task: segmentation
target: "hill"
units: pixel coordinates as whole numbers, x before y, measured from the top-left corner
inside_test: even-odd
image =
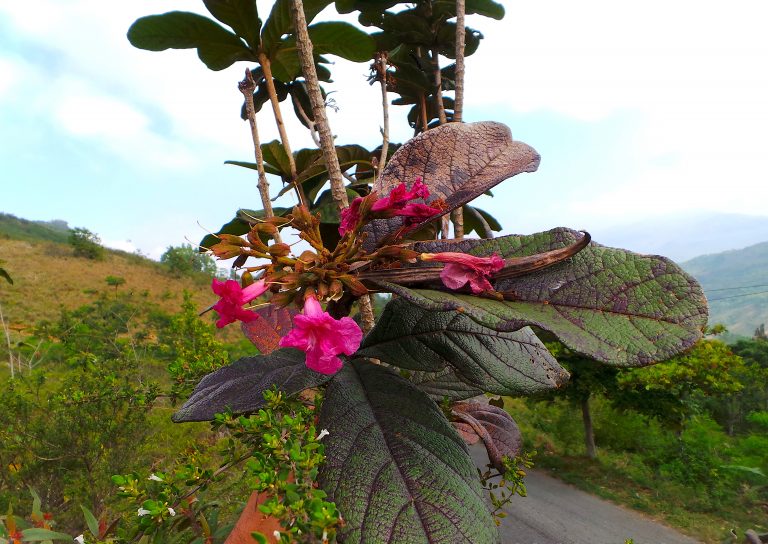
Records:
[[[763,242],[746,248],[697,257],[680,264],[684,269],[698,279],[704,288],[710,304],[710,323],[724,323],[731,333],[746,336],[752,336],[756,328],[763,323],[768,324],[768,242]]]
[[[64,243],[68,242],[69,230],[68,222],[61,220],[56,220],[48,222],[42,221],[32,221],[20,218],[10,214],[0,213],[0,237],[11,239],[30,241],[46,241]]]
[[[622,247],[638,253],[663,255],[679,262],[697,257],[749,246],[768,240],[768,216],[756,216],[737,214],[713,213],[692,213],[675,215],[632,224],[618,225],[603,229],[595,228],[590,231],[594,238],[602,244],[612,247]]]
[[[42,319],[52,319],[59,315],[60,308],[73,309],[91,302],[102,293],[118,291],[131,293],[140,300],[155,303],[163,310],[172,313],[178,311],[182,302],[184,291],[188,291],[197,307],[206,308],[215,298],[210,290],[210,278],[204,275],[176,277],[159,263],[138,255],[105,248],[105,259],[93,260],[74,256],[72,247],[67,244],[69,229],[65,221],[43,222],[30,221],[6,214],[0,214],[0,256],[3,261],[3,268],[14,278],[13,286],[0,279],[0,303],[4,317],[14,331],[24,331]],[[107,283],[107,276],[122,278],[126,281],[116,287]]]

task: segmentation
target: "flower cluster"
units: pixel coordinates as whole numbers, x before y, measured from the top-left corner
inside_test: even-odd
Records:
[[[343,237],[371,219],[388,218],[397,216],[405,218],[405,225],[410,226],[421,223],[444,212],[442,204],[439,200],[429,204],[413,202],[418,199],[426,200],[430,195],[429,189],[423,182],[421,178],[417,178],[409,191],[404,182],[393,188],[389,195],[381,198],[374,192],[367,196],[354,199],[349,208],[342,211],[339,232]]]
[[[325,246],[320,226],[320,218],[303,206],[297,206],[284,218],[254,219],[251,230],[245,238],[229,234],[219,234],[220,242],[210,249],[219,258],[236,258],[239,267],[250,257],[266,260],[269,264],[247,267],[243,275],[244,288],[235,280],[222,281],[213,280],[212,289],[221,299],[211,307],[220,315],[216,325],[220,328],[236,321],[249,322],[258,319],[258,314],[245,306],[261,295],[270,294],[269,304],[281,306],[295,305],[304,310],[293,318],[293,329],[280,339],[278,346],[296,348],[306,352],[306,367],[323,374],[335,374],[343,365],[340,355],[353,355],[362,341],[362,329],[349,317],[334,318],[331,313],[342,316],[348,313],[353,300],[369,292],[360,270],[387,270],[414,264],[419,260],[445,263],[440,276],[445,287],[455,290],[468,285],[474,294],[493,290],[488,277],[504,266],[504,260],[495,254],[490,257],[478,257],[456,253],[419,254],[399,241],[410,229],[446,212],[446,203],[440,199],[433,199],[429,204],[430,190],[418,177],[409,189],[404,182],[399,184],[383,197],[374,192],[354,200],[348,208],[342,211],[339,231],[341,239],[333,251]],[[363,249],[361,231],[371,220],[403,217],[402,227],[372,253]],[[278,228],[291,225],[311,247],[297,257],[291,256],[291,246],[279,241],[269,244],[269,238],[277,238]],[[322,301],[337,308],[332,312],[323,310]]]

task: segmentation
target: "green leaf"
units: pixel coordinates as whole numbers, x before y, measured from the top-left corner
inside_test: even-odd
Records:
[[[406,142],[392,157],[372,188],[385,196],[402,181],[411,184],[420,176],[431,191],[431,198],[444,198],[451,210],[467,203],[504,180],[523,172],[534,172],[538,167],[540,157],[536,151],[526,144],[513,140],[511,132],[505,125],[494,122],[450,123],[425,132]],[[371,222],[364,230],[368,235],[365,245],[366,250],[370,250],[403,225],[403,218],[395,217],[390,219]]]
[[[321,486],[344,515],[345,525],[340,531],[339,540],[347,543],[374,542],[442,543],[473,542],[491,543],[500,542],[498,534],[482,495],[474,466],[463,443],[435,403],[406,380],[384,367],[360,359],[346,365],[334,377],[327,390],[318,427],[329,429],[330,435],[324,440],[326,460],[319,475]]]
[[[487,212],[478,208],[467,205],[463,206],[464,230],[465,236],[475,232],[482,238],[493,238],[493,231],[498,232],[502,230],[502,227],[496,219]]]
[[[336,152],[341,170],[345,171],[356,165],[361,165],[372,166],[371,152],[359,145],[351,144],[353,145],[336,146]],[[327,174],[327,168],[324,156],[320,153],[316,153],[313,160],[297,175],[297,179],[302,182],[321,174]]]
[[[439,403],[446,398],[453,401],[468,399],[483,394],[483,390],[472,386],[466,383],[459,377],[454,369],[450,366],[446,366],[441,370],[434,372],[417,371],[411,372],[405,371],[407,378],[410,381],[434,400]]]
[[[258,165],[255,163],[244,161],[240,161],[226,160],[224,164],[237,166],[253,170],[258,172]],[[277,169],[273,166],[265,162],[264,167],[265,173],[275,175],[282,176],[282,171]]]
[[[22,542],[37,542],[51,540],[57,540],[72,541],[73,537],[67,534],[57,532],[42,528],[30,528],[22,531]]]
[[[375,44],[373,38],[368,34],[348,23],[342,22],[322,22],[313,25],[308,28],[309,35],[315,52],[321,54],[332,54],[354,62],[365,62],[371,60],[375,51]]]
[[[253,50],[259,49],[260,41],[261,20],[259,19],[257,7],[255,0],[204,0],[204,4],[208,10],[215,18],[231,27],[239,37],[243,38]]]
[[[272,7],[270,14],[263,28],[261,39],[262,46],[271,60],[275,52],[282,46],[283,36],[289,34],[293,33],[293,21],[291,11],[291,6],[292,0],[276,0]],[[332,3],[332,0],[305,0],[303,4],[306,20],[308,24],[327,6]]]
[[[559,387],[568,381],[569,375],[555,360],[531,330],[527,327],[515,332],[501,332],[481,326],[470,318],[456,311],[435,312],[423,309],[403,298],[396,298],[388,303],[378,323],[364,340],[358,354],[366,357],[377,358],[391,365],[411,370],[434,372],[442,370],[446,365],[451,366],[460,380],[482,391],[505,395],[530,395]]]
[[[179,49],[196,48],[199,57],[209,69],[216,71],[227,68],[237,61],[255,61],[257,56],[236,36],[215,22],[198,14],[187,12],[174,11],[168,13],[143,17],[134,22],[128,32],[128,40],[137,48],[154,51],[162,51],[170,48]]]
[[[97,538],[99,537],[99,524],[97,520],[93,514],[89,509],[82,505],[80,505],[88,528],[92,535]]]
[[[291,395],[312,387],[316,387],[328,381],[331,377],[306,368],[304,352],[293,349],[282,349],[263,356],[249,357],[243,358],[204,377],[197,386],[188,400],[171,419],[176,422],[204,421],[213,419],[214,415],[229,410],[236,414],[257,411],[264,403],[263,392],[273,386]]]
[[[701,336],[707,321],[706,301],[699,284],[674,263],[665,257],[639,255],[625,250],[605,247],[592,243],[571,258],[548,268],[520,277],[496,281],[494,287],[509,299],[501,301],[435,290],[411,290],[392,284],[387,287],[424,309],[435,311],[459,310],[483,326],[502,331],[513,331],[527,325],[538,326],[553,333],[568,347],[599,361],[620,366],[640,366],[668,358],[692,346]],[[573,245],[582,234],[564,227],[545,232],[526,236],[507,236],[489,240],[465,240],[451,245],[451,251],[487,256],[495,252],[505,258],[526,256]],[[420,252],[445,251],[446,245],[441,242],[416,243],[415,249]]]

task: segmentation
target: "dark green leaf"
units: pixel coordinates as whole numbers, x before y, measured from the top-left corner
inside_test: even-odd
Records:
[[[8,272],[3,268],[0,268],[0,277],[4,278],[5,280],[11,284],[13,284],[14,283],[12,278]]]
[[[263,396],[264,391],[274,386],[290,395],[297,393],[311,387],[316,387],[329,380],[330,376],[314,372],[306,367],[304,352],[293,349],[282,349],[265,356],[247,357],[205,376],[197,386],[188,400],[173,417],[174,422],[204,421],[213,419],[214,415],[229,410],[236,414],[251,412],[259,409],[265,402]]]
[[[499,232],[503,229],[499,222],[487,212],[478,208],[467,205],[463,206],[464,230],[465,236],[475,232],[482,238],[493,238],[493,231]]]
[[[331,382],[326,393],[318,428],[327,428],[331,434],[324,440],[326,459],[319,477],[322,487],[344,515],[345,522],[338,539],[346,543],[377,542],[437,543],[453,544],[461,542],[499,543],[497,531],[483,498],[474,466],[463,443],[434,402],[408,382],[385,367],[357,360],[344,366]]]
[[[452,367],[448,366],[436,372],[425,372],[421,371],[407,372],[407,377],[411,382],[437,402],[439,402],[446,398],[450,400],[462,400],[477,396],[484,393],[481,389],[468,385],[460,378]]]
[[[377,358],[391,365],[411,370],[434,372],[440,371],[447,365],[452,367],[460,380],[482,391],[505,395],[528,395],[556,388],[567,382],[569,375],[555,360],[531,330],[527,327],[515,332],[499,332],[479,325],[470,318],[456,311],[435,312],[423,309],[402,298],[396,298],[388,303],[378,323],[364,340],[358,355]]]
[[[534,325],[552,332],[567,346],[594,359],[619,366],[639,366],[666,359],[688,348],[701,337],[707,318],[706,300],[699,284],[674,263],[665,257],[639,255],[625,250],[603,247],[593,243],[569,259],[548,268],[524,276],[497,281],[494,289],[504,293],[508,300],[500,301],[433,290],[410,290],[390,284],[390,289],[425,309],[435,311],[460,310],[483,326],[502,331],[517,330],[526,325]],[[526,256],[573,245],[582,234],[564,227],[526,236],[507,236],[490,240],[466,240],[452,244],[449,250],[477,255],[489,255],[495,252],[505,258]],[[444,251],[448,246],[440,241],[416,244],[417,251]]]
[[[258,16],[257,6],[255,0],[204,0],[204,4],[208,10],[215,18],[231,27],[237,35],[244,39],[253,50],[257,50],[260,45],[260,39],[261,21]]]
[[[268,56],[272,58],[275,52],[282,46],[283,36],[289,34],[293,33],[293,21],[291,11],[290,12],[292,0],[276,0],[272,7],[269,17],[264,25],[261,40],[263,49],[267,52]],[[332,0],[305,0],[303,4],[305,16],[308,24],[312,21],[316,15],[332,2]]]
[[[237,36],[228,31],[214,21],[195,13],[175,11],[168,13],[143,17],[134,22],[128,32],[128,40],[137,48],[155,51],[160,51],[172,48],[177,49],[196,48],[200,59],[212,70],[221,70],[231,66],[234,62],[244,60],[255,61],[256,57]]]
[[[374,40],[366,33],[348,23],[342,22],[323,22],[312,25],[307,29],[315,52],[321,54],[332,54],[354,62],[365,62],[371,60],[375,51]]]

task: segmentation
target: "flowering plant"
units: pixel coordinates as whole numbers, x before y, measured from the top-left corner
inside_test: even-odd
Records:
[[[567,347],[610,365],[640,366],[670,357],[694,344],[707,320],[702,288],[670,260],[596,245],[587,233],[561,228],[531,235],[493,236],[494,219],[470,204],[501,181],[538,168],[540,157],[532,147],[513,139],[509,128],[496,122],[461,123],[464,56],[476,50],[481,34],[464,27],[464,11],[501,19],[503,8],[495,2],[421,0],[398,11],[388,11],[401,2],[337,1],[339,12],[359,11],[361,24],[387,30],[371,36],[341,21],[306,25],[329,1],[278,0],[263,25],[252,0],[205,0],[206,8],[232,31],[197,14],[174,12],[139,19],[128,33],[133,44],[146,49],[196,48],[203,63],[216,71],[241,60],[259,63],[239,85],[245,99],[242,116],[250,122],[256,163],[232,162],[258,171],[263,209],[238,211],[236,218],[202,241],[201,247],[242,270],[241,286],[215,284],[220,326],[238,319],[262,355],[246,358],[206,376],[175,416],[176,422],[210,420],[221,412],[255,413],[264,406],[263,392],[274,387],[289,395],[323,387],[324,399],[316,427],[329,431],[323,440],[326,457],[317,481],[342,516],[339,541],[460,542],[499,542],[499,538],[466,447],[456,430],[483,440],[494,466],[504,474],[521,451],[518,427],[505,411],[466,400],[484,393],[503,395],[530,394],[561,386],[569,377],[538,338],[532,327],[553,333]],[[385,115],[384,140],[377,150],[335,145],[325,114],[325,101],[319,82],[329,78],[323,54],[335,54],[351,60],[373,60],[371,81],[381,83]],[[395,150],[388,140],[387,92],[399,93],[398,103],[413,105],[408,120],[418,135]],[[278,104],[290,95],[296,113],[322,150],[291,151]],[[280,141],[260,144],[255,113],[269,100],[281,135]],[[278,175],[299,200],[292,209],[272,207],[266,174]],[[375,293],[395,293],[375,323],[369,296]],[[282,238],[295,232],[302,241],[300,252]],[[457,59],[454,67],[439,68],[439,55]],[[455,100],[442,95],[443,90],[455,90]],[[463,238],[473,229],[483,238]],[[455,227],[450,238],[448,216]]]

